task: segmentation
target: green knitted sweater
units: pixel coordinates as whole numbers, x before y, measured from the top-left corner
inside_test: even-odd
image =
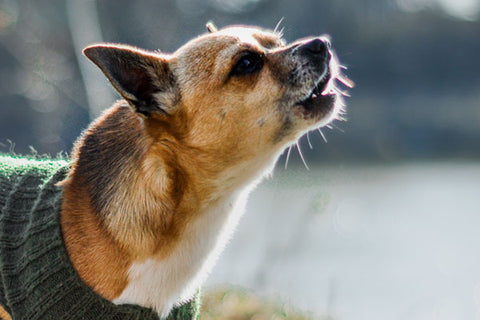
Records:
[[[116,305],[100,297],[79,278],[68,257],[64,244],[59,222],[59,213],[62,197],[62,188],[55,184],[64,179],[69,167],[68,162],[61,160],[36,160],[0,155],[0,303],[11,315],[14,320],[56,320],[65,319],[100,320],[159,319],[156,313],[152,310],[132,305]],[[169,315],[168,320],[198,319],[199,310],[199,297],[191,302],[177,308]]]

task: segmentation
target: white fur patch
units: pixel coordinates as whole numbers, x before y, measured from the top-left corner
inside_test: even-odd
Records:
[[[129,283],[120,296],[113,302],[117,304],[137,304],[155,309],[162,317],[166,317],[174,306],[191,299],[206,278],[236,225],[244,209],[248,190],[236,195],[231,195],[203,214],[202,219],[197,219],[187,227],[181,240],[177,246],[174,253],[162,260],[151,258],[141,262],[134,262],[129,269]]]

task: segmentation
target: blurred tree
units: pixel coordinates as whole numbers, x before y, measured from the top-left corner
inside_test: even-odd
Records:
[[[362,159],[389,160],[446,157],[480,157],[480,149],[472,147],[480,138],[480,115],[479,108],[480,64],[476,53],[480,51],[478,14],[480,6],[463,6],[463,16],[453,9],[448,0],[391,0],[387,1],[359,0],[318,1],[256,0],[240,1],[206,0],[127,1],[123,0],[52,0],[48,1],[18,0],[0,0],[0,140],[5,152],[10,148],[7,139],[14,141],[18,152],[27,153],[30,145],[43,154],[70,150],[72,142],[89,121],[117,97],[99,71],[81,55],[82,47],[92,42],[101,41],[127,43],[152,50],[173,51],[192,37],[204,31],[204,22],[212,20],[220,27],[230,24],[244,23],[259,25],[272,29],[283,16],[282,26],[286,39],[291,40],[308,35],[330,33],[334,47],[342,63],[348,67],[347,74],[357,83],[348,102],[348,123],[336,123],[346,132],[325,130],[329,143],[325,146],[320,137],[312,133],[313,151],[309,150],[307,141],[300,143],[309,160]]]

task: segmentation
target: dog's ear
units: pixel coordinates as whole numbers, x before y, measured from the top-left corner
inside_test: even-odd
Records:
[[[167,56],[141,50],[127,46],[104,44],[100,44],[87,47],[82,52],[103,71],[114,87],[120,94],[124,98],[133,106],[138,113],[148,116],[156,112],[160,112],[168,114],[172,109],[177,97],[177,91],[174,76],[169,68]]]

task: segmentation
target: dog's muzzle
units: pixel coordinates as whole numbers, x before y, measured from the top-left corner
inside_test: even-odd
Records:
[[[332,79],[332,74],[330,64],[332,58],[332,54],[330,50],[331,46],[327,38],[317,37],[306,41],[298,45],[294,50],[293,54],[301,58],[302,60],[307,62],[305,68],[310,76],[307,82],[311,83],[308,88],[306,94],[301,100],[296,103],[304,108],[304,116],[308,118],[321,118],[333,108],[336,95],[330,90],[329,85]]]

